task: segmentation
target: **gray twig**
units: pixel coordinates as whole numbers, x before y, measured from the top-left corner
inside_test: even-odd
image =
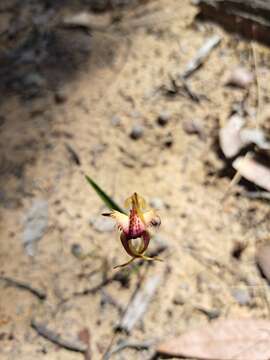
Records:
[[[48,329],[46,325],[38,322],[34,319],[32,319],[31,323],[31,327],[41,336],[55,344],[56,344],[61,347],[71,351],[77,352],[84,353],[88,350],[88,346],[78,341],[71,341],[64,339],[59,335],[50,329]]]
[[[25,290],[31,293],[35,296],[39,298],[41,300],[45,300],[47,296],[45,292],[43,290],[32,287],[29,283],[19,281],[5,276],[0,276],[0,280],[1,280],[7,283],[7,285],[15,287],[20,289]]]
[[[104,357],[103,356],[103,360],[109,360],[111,356],[125,349],[130,348],[140,351],[143,350],[148,350],[155,342],[155,340],[149,340],[141,342],[133,341],[129,341],[123,340],[117,344],[110,352],[106,353]]]
[[[270,192],[264,191],[245,191],[241,193],[241,194],[249,198],[254,199],[261,199],[270,200]]]
[[[221,37],[219,35],[215,35],[211,37],[210,37],[198,51],[194,58],[187,64],[184,71],[183,72],[180,77],[185,79],[187,78],[197,70],[205,61],[210,53],[221,41]]]
[[[161,275],[159,274],[149,278],[146,284],[136,289],[136,292],[129,304],[126,311],[123,316],[121,320],[119,325],[117,326],[117,330],[124,331],[128,333],[132,330],[135,325],[141,318],[146,311],[161,281]]]

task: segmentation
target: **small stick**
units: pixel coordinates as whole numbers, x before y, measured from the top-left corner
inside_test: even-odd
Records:
[[[88,350],[88,346],[78,341],[71,342],[71,341],[62,338],[61,336],[49,329],[48,329],[46,325],[38,322],[34,319],[32,319],[31,322],[31,327],[41,336],[55,344],[61,347],[71,351],[77,352],[84,353]]]
[[[186,65],[185,69],[181,75],[180,77],[186,79],[196,71],[205,61],[212,50],[217,46],[218,46],[221,41],[221,37],[219,35],[215,35],[211,37],[205,42],[205,43],[198,51],[194,58]]]
[[[117,327],[117,331],[124,331],[128,333],[132,330],[135,325],[141,318],[146,311],[159,285],[161,281],[161,275],[155,275],[147,281],[145,285],[140,287],[136,291],[125,313],[122,318],[120,323]]]
[[[84,328],[79,332],[78,336],[79,340],[87,346],[87,350],[85,351],[84,356],[85,360],[91,360],[92,358],[90,343],[90,334],[88,328]]]
[[[241,194],[251,199],[261,199],[270,200],[270,192],[264,191],[245,191],[241,193]]]
[[[68,144],[65,144],[66,148],[70,155],[72,161],[78,166],[82,165],[81,164],[81,162],[79,156],[75,150]]]
[[[0,276],[0,280],[4,281],[10,286],[11,286],[24,290],[26,290],[31,293],[35,296],[39,298],[41,300],[45,300],[47,296],[45,292],[43,290],[32,287],[31,285],[25,282],[18,281],[8,277],[4,276]]]
[[[74,296],[84,296],[90,294],[95,294],[105,286],[107,285],[116,279],[116,277],[114,276],[111,277],[101,281],[100,284],[97,285],[91,288],[87,288],[82,291],[78,292],[74,292],[73,295]]]
[[[115,307],[120,314],[124,313],[123,312],[123,307],[112,297],[103,289],[101,289],[101,291],[102,299],[103,303],[107,303]]]
[[[103,357],[103,360],[109,360],[111,356],[125,349],[129,348],[134,349],[139,351],[142,350],[148,350],[155,342],[154,340],[142,341],[144,342],[129,341],[123,340],[117,345],[108,353]]]

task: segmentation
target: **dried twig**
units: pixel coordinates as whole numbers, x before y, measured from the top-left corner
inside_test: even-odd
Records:
[[[82,165],[81,164],[81,162],[79,156],[75,150],[68,144],[65,144],[66,148],[68,151],[70,155],[72,161],[78,166]]]
[[[116,280],[116,276],[114,275],[113,277],[107,278],[103,280],[97,285],[93,287],[84,289],[84,290],[79,292],[75,292],[74,291],[73,296],[79,297],[77,296],[84,296],[90,294],[95,294],[105,286],[112,282],[112,281]]]
[[[32,319],[31,323],[31,327],[41,336],[54,343],[61,347],[71,351],[77,352],[84,353],[88,350],[88,346],[78,341],[71,341],[64,339],[59,335],[53,331],[49,329],[48,329],[46,325],[38,322],[34,319]]]
[[[155,342],[155,340],[151,340],[140,342],[123,340],[118,344],[108,353],[103,357],[103,360],[109,360],[111,356],[125,349],[130,348],[140,351],[141,350],[148,350]]]
[[[87,349],[84,353],[84,356],[85,360],[91,360],[92,356],[91,353],[90,338],[90,334],[88,328],[84,328],[79,332],[78,336],[79,340],[86,345]]]
[[[243,191],[242,193],[241,191],[241,195],[245,196],[251,199],[259,199],[270,200],[270,193],[266,191]]]
[[[103,304],[107,303],[115,307],[120,314],[124,313],[123,312],[123,307],[110,295],[103,289],[101,289],[102,300],[101,300]]]
[[[118,281],[122,282],[125,280],[120,278],[123,273],[122,269],[112,276],[108,278],[103,279],[99,284],[93,287],[84,289],[84,290],[77,292],[75,292],[71,295],[77,297],[81,296],[85,296],[91,294],[95,294],[104,287],[114,281]],[[162,253],[167,249],[167,245],[160,245],[156,247],[156,248],[149,252],[148,256],[151,257],[155,257]],[[146,261],[144,260],[139,260],[139,261],[135,263],[130,266],[130,271],[135,268],[142,265]],[[154,265],[152,263],[152,262],[147,262],[148,266]],[[65,300],[68,301],[69,299]]]
[[[161,281],[161,275],[156,275],[147,280],[145,285],[142,286],[137,289],[128,306],[126,311],[121,320],[119,325],[117,326],[117,330],[124,331],[128,333],[132,330],[135,325],[141,318],[146,311]]]
[[[214,35],[206,41],[204,45],[200,48],[194,58],[186,65],[185,69],[181,75],[180,77],[185,79],[187,78],[195,72],[205,61],[210,53],[221,41],[221,37],[218,35]]]
[[[31,285],[25,282],[18,281],[14,279],[4,276],[0,276],[0,280],[1,280],[7,283],[7,285],[15,287],[20,289],[25,290],[31,293],[35,296],[39,298],[41,300],[45,300],[47,296],[45,292],[43,290],[32,287]]]

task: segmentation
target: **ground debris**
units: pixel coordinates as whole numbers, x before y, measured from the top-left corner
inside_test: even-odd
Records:
[[[80,166],[81,164],[80,158],[78,154],[73,148],[71,145],[67,144],[65,144],[66,148],[70,155],[70,157],[72,161],[75,165]]]
[[[71,341],[64,339],[59,335],[50,329],[44,324],[39,322],[32,318],[31,323],[31,327],[41,336],[54,343],[59,346],[71,351],[85,353],[89,347],[80,341]]]
[[[91,354],[90,337],[90,333],[88,329],[89,328],[83,328],[83,329],[79,331],[78,336],[79,340],[86,345],[87,348],[85,352],[84,351],[84,356],[85,360],[91,360],[92,356]]]
[[[48,224],[48,202],[45,200],[38,199],[40,200],[35,200],[32,206],[27,213],[24,220],[24,227],[23,238],[22,240],[28,255],[32,256],[35,254],[34,243],[42,238],[47,228]]]
[[[117,326],[117,330],[122,331],[128,332],[129,334],[136,324],[142,317],[146,311],[159,285],[161,281],[162,277],[161,275],[155,275],[147,280],[146,283],[137,289],[135,293],[132,297],[131,301],[128,306],[127,309],[122,318],[119,325]]]
[[[226,125],[220,129],[219,134],[219,138],[220,146],[224,154],[227,158],[231,158],[235,156],[245,147],[251,144],[257,145],[259,149],[266,150],[270,149],[270,142],[267,141],[264,133],[261,129],[249,128],[244,128],[245,122],[244,118],[236,114],[232,115]]]
[[[202,124],[202,121],[199,119],[195,119],[197,118],[193,119],[192,119],[184,121],[182,125],[183,130],[188,134],[193,135],[191,134],[195,134],[203,141],[207,140],[206,139],[206,135]]]
[[[270,245],[262,245],[258,247],[256,253],[256,262],[259,269],[270,285]]]
[[[198,51],[195,56],[186,66],[180,77],[185,79],[191,76],[195,71],[201,67],[201,66],[205,61],[213,49],[219,45],[221,41],[221,37],[218,35],[213,35],[213,36],[207,39],[203,45]]]
[[[238,157],[233,163],[233,165],[234,169],[238,171],[240,175],[247,179],[247,180],[264,189],[270,192],[270,168],[264,165],[259,163],[257,160],[246,156],[247,157]]]
[[[150,340],[141,342],[128,340],[120,340],[118,344],[114,346],[110,352],[106,353],[104,357],[103,356],[103,360],[109,360],[111,356],[125,349],[129,348],[134,349],[138,351],[144,350],[148,350],[150,347],[154,345],[156,341],[154,340]]]
[[[227,360],[231,359],[240,360],[248,359],[259,360],[268,360],[270,355],[269,340],[270,322],[266,320],[260,320],[243,318],[237,319],[222,319],[214,321],[199,328],[194,330],[188,331],[178,337],[160,343],[157,348],[157,354],[172,357],[191,358],[195,358],[199,360]]]
[[[227,85],[236,87],[244,89],[248,88],[250,84],[254,81],[254,75],[248,69],[239,66],[231,71],[227,76],[225,83]]]
[[[223,25],[227,30],[240,33],[245,37],[253,40],[255,39],[269,44],[269,33],[270,23],[269,18],[270,8],[268,0],[230,0],[232,1],[224,0],[196,0],[196,5],[199,5],[201,12],[198,17],[204,20],[211,20]]]
[[[4,276],[0,276],[0,281],[5,281],[8,286],[12,286],[20,289],[25,290],[31,293],[35,296],[39,298],[41,300],[45,300],[47,296],[45,292],[43,290],[35,288],[31,285],[25,282],[20,281],[13,279],[9,277]]]
[[[75,14],[74,14],[64,17],[62,21],[62,26],[69,28],[81,28],[98,31],[103,31],[107,29],[111,24],[111,18],[109,14],[96,14],[88,12],[80,12]]]

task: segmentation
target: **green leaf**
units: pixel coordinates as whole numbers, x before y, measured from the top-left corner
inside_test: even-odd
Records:
[[[120,212],[125,214],[126,213],[115,201],[100,188],[96,182],[89,177],[90,176],[85,175],[85,177],[87,181],[104,203],[107,207],[113,210],[116,210]]]

